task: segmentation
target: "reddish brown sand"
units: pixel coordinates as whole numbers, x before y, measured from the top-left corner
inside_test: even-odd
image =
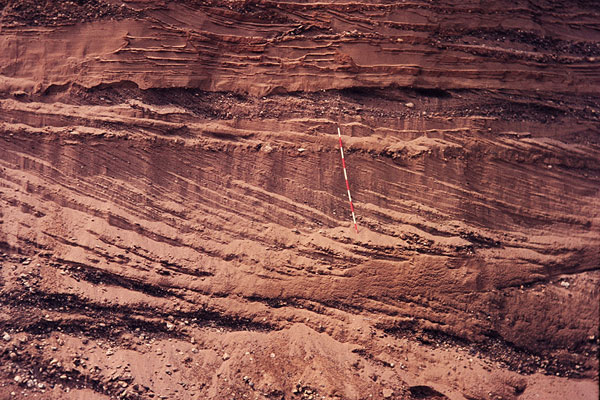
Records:
[[[589,1],[425,1],[379,2],[199,1],[59,1],[3,0],[0,10],[0,399],[516,399],[597,400],[600,273],[600,10]],[[337,142],[336,126],[341,126],[351,187],[360,231],[353,233]]]

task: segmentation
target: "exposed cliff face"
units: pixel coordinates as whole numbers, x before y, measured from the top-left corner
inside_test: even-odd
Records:
[[[37,8],[26,2],[2,2],[0,130],[0,247],[0,332],[7,332],[0,348],[2,396],[53,398],[239,398],[477,398],[595,398],[598,394],[598,326],[600,290],[600,135],[598,10],[583,3],[439,3],[143,2],[49,2]],[[352,232],[335,127],[341,126],[360,232]]]

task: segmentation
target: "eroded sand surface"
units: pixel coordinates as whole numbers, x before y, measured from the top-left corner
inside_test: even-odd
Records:
[[[0,399],[597,399],[600,273],[600,11],[588,2],[457,2],[117,1],[41,2],[0,1],[0,371]],[[337,142],[337,125],[341,128],[360,233],[353,232]]]

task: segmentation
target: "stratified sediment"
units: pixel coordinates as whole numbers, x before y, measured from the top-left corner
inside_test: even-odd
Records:
[[[600,214],[600,12],[586,2],[461,2],[302,3],[259,1],[95,1],[76,2],[3,1],[0,22],[0,378],[0,398],[89,399],[230,399],[498,399],[592,399],[598,396]],[[342,132],[350,184],[360,232],[352,228],[337,140],[337,126]]]

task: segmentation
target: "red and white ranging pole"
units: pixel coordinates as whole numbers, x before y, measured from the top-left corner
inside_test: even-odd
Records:
[[[346,186],[350,205],[353,220],[354,226],[356,233],[358,233],[358,230],[355,215],[353,204],[350,192],[348,179],[345,162],[342,141],[340,128],[338,127],[337,129],[338,133],[340,149],[342,163]]]

